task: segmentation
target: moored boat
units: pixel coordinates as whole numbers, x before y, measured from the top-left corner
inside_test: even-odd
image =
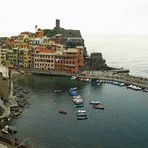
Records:
[[[86,113],[86,110],[78,110],[77,109],[76,114],[79,113]]]
[[[63,91],[61,90],[54,90],[55,93],[59,93]]]
[[[91,106],[92,105],[96,105],[100,104],[100,101],[90,101]]]
[[[61,109],[60,108],[59,113],[63,114],[67,114],[67,112],[65,110]]]
[[[77,77],[76,76],[72,76],[71,79],[71,80],[75,80]]]
[[[77,120],[83,120],[88,119],[87,116],[77,116]]]
[[[76,113],[77,116],[87,116],[86,113],[87,112],[83,112],[79,113]]]
[[[83,107],[85,105],[81,104],[75,104],[75,107],[80,108],[78,107]]]
[[[99,104],[91,106],[95,109],[104,109],[104,105],[102,104]]]

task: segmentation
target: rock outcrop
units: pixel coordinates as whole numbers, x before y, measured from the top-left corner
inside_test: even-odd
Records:
[[[102,54],[100,53],[92,53],[89,59],[86,63],[82,68],[81,70],[83,71],[84,70],[97,70],[95,71],[100,70],[108,70],[115,69],[108,66],[107,65],[105,62],[106,61],[102,58]]]

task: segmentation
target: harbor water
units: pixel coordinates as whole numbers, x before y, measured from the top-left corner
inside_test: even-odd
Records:
[[[21,80],[17,81],[17,85],[18,85],[26,90],[31,90],[30,97],[32,101],[30,106],[25,108],[22,115],[11,123],[16,125],[18,132],[16,136],[22,140],[33,135],[37,144],[38,148],[126,148],[148,148],[148,119],[147,115],[148,111],[148,94],[141,91],[135,91],[126,88],[108,84],[103,84],[99,86],[96,85],[95,81],[89,82],[84,82],[77,80],[72,80],[68,77],[34,75],[30,75]],[[85,37],[87,49],[91,52],[102,52],[104,58],[110,66],[129,68],[132,74],[147,77],[148,69],[148,46],[146,40],[148,40],[148,36],[134,38],[129,36],[127,37],[104,37],[102,36],[93,41],[92,37],[89,41],[89,37]],[[84,107],[80,109],[85,109],[88,117],[88,120],[77,120],[75,112],[79,109],[74,107],[71,96],[68,94],[68,89],[72,87],[77,87],[79,93],[84,101]],[[104,104],[105,108],[104,110],[94,110],[88,102],[97,100]],[[59,111],[61,109],[67,110],[67,114],[60,114]],[[63,91],[60,93],[54,93],[54,89]]]
[[[37,142],[39,148],[71,148],[69,147],[80,148],[84,147],[87,148],[97,148],[95,147],[108,148],[112,147],[114,148],[118,147],[123,148],[127,147],[132,148],[137,148],[141,147],[144,148],[148,147],[148,125],[147,127],[148,120],[147,116],[148,108],[148,94],[143,92],[136,91],[125,88],[127,87],[122,87],[106,84],[99,86],[98,87],[94,81],[90,82],[82,82],[78,80],[72,80],[68,77],[42,76],[32,75],[22,80],[18,81],[18,85],[26,89],[32,91],[30,95],[32,102],[30,106],[24,110],[23,114],[15,121],[14,121],[16,125],[19,132],[18,132],[17,136],[23,140],[28,137],[33,135]],[[75,108],[72,101],[72,97],[68,94],[68,89],[72,87],[77,87],[80,95],[81,95],[84,101],[84,107],[80,109],[85,109],[87,113],[88,119],[86,120],[77,120],[75,112],[76,112],[78,108]],[[105,110],[94,110],[89,103],[91,101],[95,101],[96,99],[105,105]],[[59,109],[64,109],[68,114],[59,114]],[[55,93],[53,89],[60,89],[63,91],[60,93]]]

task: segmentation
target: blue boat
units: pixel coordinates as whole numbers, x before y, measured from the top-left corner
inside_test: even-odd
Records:
[[[78,107],[83,107],[85,105],[81,104],[75,104],[75,107],[80,108]]]

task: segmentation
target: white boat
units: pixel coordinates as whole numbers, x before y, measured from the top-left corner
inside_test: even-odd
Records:
[[[92,106],[94,109],[104,109],[104,105],[102,104],[96,104]]]
[[[86,113],[78,113],[75,115],[80,116],[87,116]]]
[[[1,132],[5,134],[8,134],[10,132],[6,129],[4,128],[0,130],[2,131]]]
[[[148,92],[148,89],[146,88],[142,90],[145,92]]]
[[[55,93],[59,93],[63,91],[61,90],[54,90]]]
[[[77,77],[76,76],[72,76],[71,79],[71,80],[75,80]]]
[[[77,116],[77,120],[83,120],[87,119],[87,116]]]
[[[78,105],[79,104],[83,104],[83,100],[81,99],[73,99],[74,103]]]
[[[73,96],[73,99],[81,99],[81,96],[79,95],[77,96]]]
[[[77,110],[76,113],[86,113],[86,110]]]
[[[90,101],[90,104],[95,105],[100,104],[100,101]]]

